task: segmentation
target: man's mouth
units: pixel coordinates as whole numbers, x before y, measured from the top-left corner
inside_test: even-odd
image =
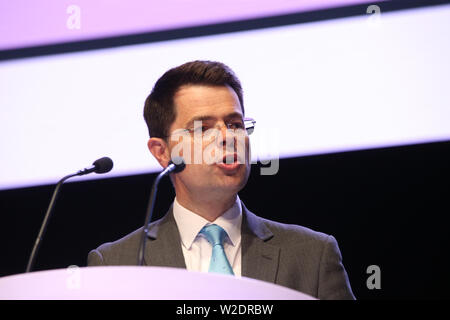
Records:
[[[228,154],[223,156],[222,162],[218,162],[216,165],[222,169],[226,171],[232,171],[236,169],[242,164],[241,161],[238,161],[238,157],[236,153],[232,154]]]

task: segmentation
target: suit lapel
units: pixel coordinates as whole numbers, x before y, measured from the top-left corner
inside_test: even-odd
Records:
[[[268,241],[273,237],[273,233],[268,229],[264,223],[263,219],[258,217],[249,211],[241,201],[243,210],[243,220],[241,233],[242,255],[242,276],[261,280],[263,281],[275,283],[279,263],[280,247],[269,244]]]
[[[151,224],[148,234],[148,240],[144,257],[146,266],[163,266],[179,268],[186,268],[184,257],[182,252],[180,235],[173,215],[172,207],[171,206],[166,215],[161,219]]]

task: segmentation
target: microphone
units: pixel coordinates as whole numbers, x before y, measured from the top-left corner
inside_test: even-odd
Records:
[[[145,220],[140,243],[137,265],[142,266],[143,264],[146,242],[148,232],[149,224],[150,224],[154,208],[155,201],[157,190],[158,185],[161,179],[165,176],[170,173],[178,173],[184,170],[186,165],[182,157],[175,157],[170,161],[168,166],[157,176],[154,182],[152,187]]]
[[[85,175],[94,172],[100,174],[110,172],[113,167],[113,161],[108,157],[103,157],[94,161],[92,166],[88,168],[78,171],[77,175]]]
[[[26,272],[30,272],[32,270],[38,250],[39,250],[41,241],[46,230],[46,228],[53,210],[61,185],[68,179],[75,176],[79,176],[87,174],[94,172],[100,174],[109,172],[113,167],[113,162],[109,157],[104,157],[95,161],[91,167],[80,170],[76,173],[67,175],[60,180],[57,184],[54,191],[49,205],[39,232],[34,245],[26,268]]]

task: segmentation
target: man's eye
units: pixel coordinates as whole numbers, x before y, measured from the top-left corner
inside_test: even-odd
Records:
[[[232,129],[242,129],[244,128],[244,124],[240,122],[234,122],[236,123],[231,123],[230,126]]]
[[[202,132],[204,132],[208,130],[210,128],[207,126],[200,126],[196,127],[195,126],[192,130],[191,128],[191,131]]]

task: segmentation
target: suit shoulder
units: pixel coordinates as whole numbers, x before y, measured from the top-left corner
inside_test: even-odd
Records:
[[[101,245],[96,249],[104,254],[109,252],[111,251],[120,250],[121,248],[125,248],[130,249],[130,247],[132,247],[137,246],[140,240],[140,236],[142,235],[142,231],[142,227],[134,231],[115,241],[105,243]]]
[[[137,251],[139,247],[143,231],[143,227],[140,228],[131,232],[119,239],[114,241],[105,243],[101,245],[96,249],[103,254],[107,254],[111,252],[118,253],[116,252],[133,251]],[[161,222],[163,218],[158,220],[151,223],[149,229],[150,231],[154,228],[158,226]]]
[[[316,231],[307,227],[302,226],[294,224],[290,224],[282,223],[267,219],[261,218],[266,227],[272,232],[274,236],[284,239],[290,239],[298,243],[309,242],[327,242],[331,236],[322,232]]]
[[[102,244],[96,249],[89,252],[88,261],[90,256],[92,261],[95,261],[92,257],[99,256],[103,265],[132,265],[136,264],[139,249],[143,233],[143,227],[138,228],[140,229],[135,230],[121,238],[115,241]],[[150,224],[148,234],[148,238],[152,238],[152,234],[157,233],[158,228],[164,220],[166,216],[165,216],[160,219],[155,221]]]

